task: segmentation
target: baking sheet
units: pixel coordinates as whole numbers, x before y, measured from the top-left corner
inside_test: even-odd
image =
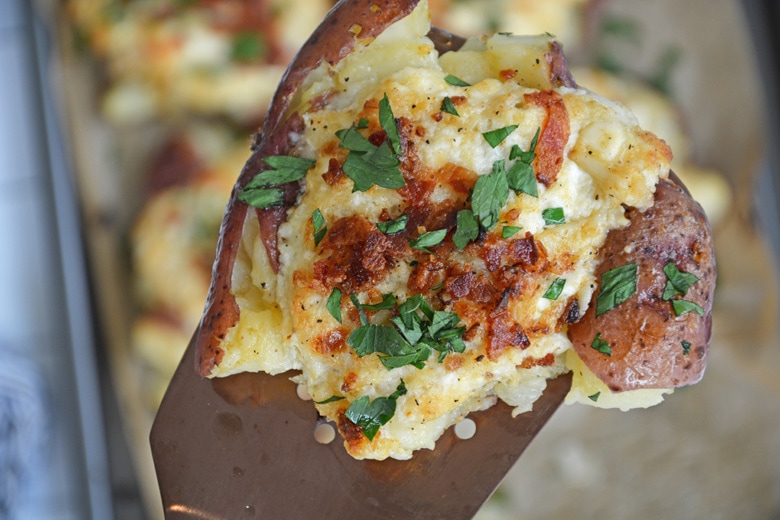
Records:
[[[718,169],[728,178],[735,197],[726,217],[715,228],[720,277],[714,312],[715,329],[709,368],[702,384],[675,392],[664,405],[642,412],[620,413],[577,407],[562,407],[524,456],[478,518],[522,518],[610,517],[762,518],[780,510],[780,442],[776,433],[780,424],[780,390],[775,375],[780,367],[776,266],[764,239],[755,225],[754,182],[764,160],[766,144],[760,76],[748,26],[738,3],[728,0],[653,1],[618,0],[596,3],[616,16],[641,26],[641,44],[612,48],[615,57],[640,72],[656,68],[658,57],[671,47],[679,49],[680,63],[671,77],[672,90],[684,109],[693,139],[694,156],[704,165]],[[140,483],[151,517],[162,514],[147,440],[152,414],[141,397],[145,371],[133,358],[129,342],[130,321],[134,311],[125,236],[139,204],[141,158],[160,137],[159,129],[148,127],[119,131],[97,117],[95,100],[99,98],[93,64],[72,53],[72,47],[63,40],[61,69],[63,114],[68,124],[81,197],[100,321]],[[572,53],[584,61],[588,52]]]

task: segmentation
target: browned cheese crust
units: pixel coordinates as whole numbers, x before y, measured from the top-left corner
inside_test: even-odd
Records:
[[[711,333],[711,315],[716,276],[715,259],[710,227],[701,206],[679,185],[665,179],[657,185],[654,205],[642,214],[631,207],[627,210],[630,226],[610,232],[600,254],[603,259],[596,273],[598,278],[611,269],[636,262],[638,276],[636,293],[616,308],[597,317],[595,298],[584,317],[569,328],[569,336],[577,353],[591,371],[613,391],[623,391],[644,388],[672,388],[696,383],[703,377]],[[692,311],[675,317],[671,301],[663,298],[667,277],[663,269],[671,260],[680,271],[695,275],[699,280],[690,287],[684,299],[701,306],[704,316]],[[591,346],[597,334],[611,346],[611,355],[602,353]]]

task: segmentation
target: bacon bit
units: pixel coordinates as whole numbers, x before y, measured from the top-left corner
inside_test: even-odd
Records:
[[[451,163],[447,163],[436,171],[436,178],[450,187],[457,193],[463,196],[464,200],[468,196],[469,192],[473,188],[478,176],[475,172],[464,167]]]
[[[460,299],[466,297],[470,293],[472,286],[476,280],[476,275],[471,272],[467,272],[447,279],[445,283],[445,287],[448,293],[455,299]]]
[[[334,158],[329,159],[328,169],[327,172],[321,175],[323,179],[329,186],[333,186],[339,182],[345,175],[343,171],[342,164],[341,162]]]
[[[548,188],[555,181],[563,163],[564,155],[564,150],[568,141],[570,132],[570,125],[568,111],[561,95],[554,91],[548,90],[524,94],[524,99],[528,102],[543,108],[548,112],[542,127],[536,150],[536,157],[534,161],[534,167],[537,179]]]
[[[426,135],[426,131],[425,127],[419,126],[418,125],[415,129],[415,135],[419,137],[423,137]]]
[[[338,328],[326,332],[315,338],[313,347],[317,353],[325,355],[343,351],[347,349],[346,341],[347,331],[342,328]]]
[[[526,358],[521,364],[519,368],[524,369],[528,369],[537,366],[552,366],[555,362],[555,356],[551,353],[547,353],[544,357],[540,358]]]
[[[341,386],[341,390],[344,394],[350,392],[353,388],[355,383],[357,382],[358,378],[357,374],[354,372],[349,372],[345,377]]]
[[[454,354],[448,354],[443,363],[446,370],[453,372],[459,369],[463,364],[463,360],[462,356]]]
[[[429,290],[440,281],[442,276],[445,265],[440,259],[433,255],[429,255],[426,259],[418,263],[410,275],[407,285],[410,291],[420,293]]]
[[[539,261],[539,252],[536,246],[536,242],[530,232],[527,232],[524,238],[516,239],[509,242],[507,255],[508,263],[515,264],[519,263],[525,266],[533,266]]]
[[[503,81],[505,82],[510,80],[516,77],[518,71],[513,69],[504,69],[499,72],[499,78]]]
[[[439,111],[438,111],[431,116],[434,121],[439,122],[443,120],[443,112]]]
[[[358,448],[363,441],[364,437],[362,428],[351,421],[346,416],[346,409],[345,409],[338,412],[338,428],[342,436],[349,447],[350,451]]]
[[[514,346],[523,349],[530,347],[530,341],[518,323],[510,325],[506,317],[506,313],[501,313],[493,320],[491,328],[489,332],[489,339],[486,352],[490,360],[496,360],[506,348]]]
[[[463,104],[467,101],[467,97],[462,95],[457,95],[459,96],[451,96],[450,99],[455,106],[458,106]]]

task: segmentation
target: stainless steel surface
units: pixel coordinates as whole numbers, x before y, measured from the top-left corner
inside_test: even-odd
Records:
[[[330,444],[318,444],[313,434],[319,420],[313,404],[298,398],[295,385],[285,375],[243,374],[215,380],[201,379],[194,371],[194,349],[192,343],[175,375],[159,411],[151,433],[151,445],[167,518],[239,519],[244,518],[313,518],[325,520],[354,518],[389,519],[471,519],[561,403],[571,383],[568,375],[552,381],[532,412],[511,418],[511,408],[503,404],[470,416],[476,422],[477,432],[471,439],[459,440],[450,428],[438,441],[435,450],[419,450],[411,460],[359,461],[350,457],[338,439]]]

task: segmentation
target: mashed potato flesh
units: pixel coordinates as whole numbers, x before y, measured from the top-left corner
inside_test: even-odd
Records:
[[[302,194],[279,229],[280,270],[275,274],[257,237],[254,213],[250,211],[232,286],[242,310],[240,320],[222,344],[225,360],[212,375],[220,376],[245,370],[301,370],[296,380],[305,385],[320,413],[337,423],[350,453],[356,458],[409,458],[415,449],[432,448],[444,430],[471,412],[486,408],[501,398],[521,412],[528,411],[544,389],[547,380],[568,371],[564,355],[572,347],[566,335],[567,322],[581,315],[593,295],[598,250],[610,230],[626,225],[623,204],[643,208],[652,205],[654,185],[668,171],[669,149],[652,135],[642,131],[629,111],[586,91],[567,88],[537,89],[538,59],[549,44],[548,37],[522,38],[504,35],[469,42],[464,50],[439,57],[427,37],[427,10],[424,1],[415,12],[330,70],[317,70],[296,104],[304,124],[293,154],[317,161],[305,177]],[[436,318],[456,314],[452,327],[461,343],[434,351],[419,363],[387,368],[384,352],[358,355],[354,332],[362,327],[381,326],[372,331],[397,330],[401,304],[422,297]],[[362,192],[343,170],[350,152],[335,132],[353,129],[378,147],[392,145],[379,116],[382,101],[389,103],[400,138],[402,186],[391,188],[374,185]],[[477,235],[456,246],[460,212],[477,212],[477,179],[493,179],[520,159],[517,153],[534,150],[535,195],[510,189],[490,225],[481,224]],[[370,440],[345,414],[352,404],[367,397],[369,402],[391,398],[396,410]],[[407,219],[401,231],[385,234],[376,224]],[[443,238],[427,247],[416,242],[437,231]],[[468,78],[469,86],[456,85],[453,77]],[[377,309],[362,306],[394,301]],[[433,322],[418,308],[417,317]],[[314,213],[323,217],[315,229]],[[327,93],[328,103],[315,102]],[[334,300],[342,319],[334,315]]]

